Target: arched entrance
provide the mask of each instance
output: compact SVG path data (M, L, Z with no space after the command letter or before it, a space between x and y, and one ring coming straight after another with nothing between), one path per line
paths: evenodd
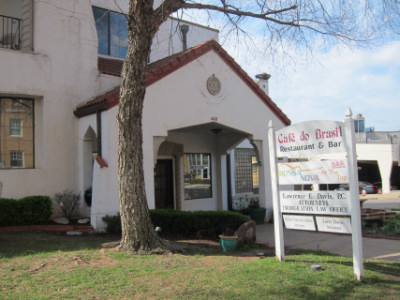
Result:
M92 187L93 177L93 168L94 156L97 155L98 150L97 147L97 137L94 131L91 126L89 126L84 136L83 141L83 184L84 192Z

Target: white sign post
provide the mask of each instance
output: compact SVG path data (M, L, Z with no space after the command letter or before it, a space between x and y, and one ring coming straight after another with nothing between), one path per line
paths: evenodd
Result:
M278 179L277 164L275 146L275 133L272 125L272 121L269 122L268 134L270 149L270 158L271 180L271 184L273 203L274 234L275 244L275 253L278 260L283 261L285 258L284 249L283 230L282 215L280 209L279 198Z
M354 140L355 140L354 123L352 117L352 113L350 109L346 109L346 114L345 125L346 129L346 142L349 146L348 152L349 168L349 173L354 175L350 177L349 184L350 188L351 208L352 230L353 261L354 274L358 280L361 280L363 276L363 257L362 240L361 217L359 196L358 175L356 148Z
M305 122L286 127L275 132L270 121L269 126L269 142L273 204L274 209L275 243L276 255L278 259L284 260L284 246L282 214L287 228L302 230L316 230L325 232L352 233L354 275L360 281L363 276L363 261L360 206L358 191L358 180L356 154L354 134L354 125L350 109L347 109L345 122L325 121L313 121ZM334 184L349 183L350 191L339 192L329 191L279 191L279 185L310 184ZM347 159L323 161L309 161L277 163L277 157L308 159L313 158L317 155L339 152L347 153Z

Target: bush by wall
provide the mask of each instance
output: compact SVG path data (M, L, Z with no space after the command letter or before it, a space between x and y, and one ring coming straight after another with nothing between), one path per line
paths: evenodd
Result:
M50 197L46 196L30 196L18 200L2 198L0 198L0 226L26 225L39 224L44 224L49 222L51 216L52 210L52 203Z
M178 235L188 237L200 237L215 239L228 228L233 230L237 230L239 226L248 220L247 217L239 213L228 211L181 211L165 209L155 209L150 211L150 215L153 225L161 227L163 235ZM120 215L115 216L104 216L103 221L107 224L106 227L107 232L120 232L121 230Z
M102 219L106 224L106 231L110 233L121 233L121 220L119 212L117 215L113 216L105 215Z

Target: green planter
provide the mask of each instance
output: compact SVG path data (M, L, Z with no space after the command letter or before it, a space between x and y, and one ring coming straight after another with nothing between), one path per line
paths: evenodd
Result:
M256 222L256 224L262 224L264 223L264 219L266 214L266 208L250 208L249 211L250 218Z
M219 235L221 247L224 252L236 250L238 236L229 236Z

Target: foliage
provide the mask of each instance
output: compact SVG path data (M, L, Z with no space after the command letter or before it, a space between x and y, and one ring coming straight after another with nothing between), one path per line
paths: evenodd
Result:
M382 231L387 234L392 235L400 235L400 215L397 215L396 218L390 219L385 220L383 225L381 228Z
M241 197L238 199L234 199L233 202L233 210L237 212L239 212L243 214L247 214L249 213L249 209L257 208L261 208L260 207L259 197L250 197L250 199L248 195L245 195L245 198Z
M54 202L57 203L63 213L63 214L67 219L71 220L79 206L80 195L75 193L71 190L66 190L60 193L56 193L53 198Z
M395 218L387 219L382 222L375 222L366 226L365 229L363 226L363 229L367 230L367 234L377 235L396 236L400 235L400 214L397 214Z
M119 213L117 215L111 216L107 215L102 218L102 219L106 224L106 231L109 233L121 233L121 217Z
M162 234L169 235L177 235L191 237L201 237L214 239L227 228L231 228L235 230L242 224L248 220L248 218L238 213L227 211L181 211L166 209L156 209L154 210L150 210L150 215L153 225L162 228ZM121 232L120 216L119 214L115 216L108 216L103 217L103 221L107 224L106 227L107 232L116 233Z
M52 212L52 206L51 199L47 196L30 196L18 200L1 198L0 201L0 226L24 225L39 224L43 224L49 222Z
M259 198L257 197L254 197L250 198L250 199L248 207L251 209L256 208L260 208Z

